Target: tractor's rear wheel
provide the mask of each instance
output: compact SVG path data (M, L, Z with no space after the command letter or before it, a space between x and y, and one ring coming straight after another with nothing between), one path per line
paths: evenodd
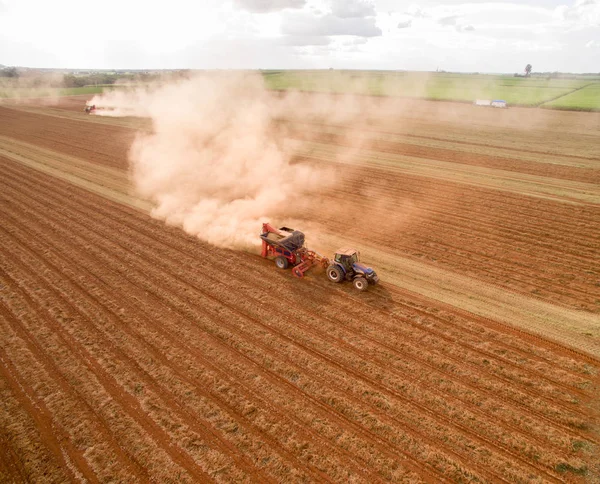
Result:
M334 282L338 283L342 281L344 276L343 272L339 266L335 265L332 265L327 268L327 275L329 279L333 282Z
M367 280L363 277L356 277L353 281L354 286L357 290L362 291L363 291L367 290L368 286L368 284Z
M276 266L281 269L287 269L289 265L289 261L284 257L282 256L278 256L277 258L276 256L275 262Z

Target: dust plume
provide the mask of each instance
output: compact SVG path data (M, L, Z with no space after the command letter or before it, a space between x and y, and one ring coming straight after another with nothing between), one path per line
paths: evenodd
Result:
M92 99L86 102L86 106L95 106L96 110L92 113L97 116L122 117L130 116L147 117L152 117L148 108L153 102L153 96L160 96L159 87L149 85L141 87L126 87L113 90L103 94L94 96Z
M143 87L113 90L88 102L97 106L96 115L149 117L152 121L152 132L138 134L129 154L133 181L139 194L155 203L154 216L176 225L210 243L227 248L250 248L258 245L258 232L263 221L295 227L307 232L311 244L327 230L327 219L348 220L353 224L379 221L394 230L401 230L421 214L410 200L395 200L391 211L385 194L388 181L365 182L372 174L364 165L365 158L386 156L380 151L389 134L418 132L434 118L442 129L449 123L463 122L468 105L430 102L401 97L400 87L392 82L380 86L381 97L341 93L331 82L341 82L339 75L323 81L313 93L295 91L281 92L266 90L262 74L224 71L206 73ZM367 81L352 78L351 91L368 93ZM424 88L426 76L420 75L411 92ZM340 193L346 191L348 195L340 202Z
M0 77L0 101L15 104L28 104L34 101L38 104L47 105L56 105L60 99L58 90L63 86L63 76L57 73L41 73L34 71L21 73L16 77Z
M201 75L151 88L125 92L110 92L89 102L99 107L97 114L145 116L151 118L153 125L152 133L139 133L129 152L133 181L139 194L155 203L153 216L182 227L187 232L217 246L231 248L249 248L257 245L261 222L277 219L286 211L294 213L294 204L300 197L307 197L326 183L327 175L313 166L292 163L292 147L274 121L275 108L260 76L234 73L214 73Z

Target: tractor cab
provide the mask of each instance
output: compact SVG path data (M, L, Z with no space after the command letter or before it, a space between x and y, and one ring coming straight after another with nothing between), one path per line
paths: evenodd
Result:
M351 248L340 248L335 254L334 258L335 262L336 262L344 267L344 269L349 270L353 268L354 264L359 262L360 257L360 253L356 250Z

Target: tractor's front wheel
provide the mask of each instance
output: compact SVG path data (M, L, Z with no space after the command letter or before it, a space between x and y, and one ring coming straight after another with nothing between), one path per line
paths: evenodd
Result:
M278 256L277 258L276 256L275 262L276 266L280 269L287 269L289 265L289 260L282 256Z
M367 280L363 277L356 277L353 281L354 286L357 290L362 291L363 291L367 290L368 286L368 284Z
M342 281L344 276L343 272L339 266L335 265L332 265L327 268L327 275L329 279L333 282L334 282L338 283Z

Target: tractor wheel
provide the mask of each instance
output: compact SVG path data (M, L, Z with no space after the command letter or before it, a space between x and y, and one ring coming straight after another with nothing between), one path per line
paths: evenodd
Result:
M353 281L354 286L357 290L362 291L363 291L367 290L368 286L368 284L367 280L363 277L356 277Z
M289 260L282 256L278 256L275 260L275 263L278 268L283 269L287 269L289 265Z
M339 266L335 265L332 265L327 268L327 275L329 279L333 282L339 283L343 280L344 276L343 272Z

